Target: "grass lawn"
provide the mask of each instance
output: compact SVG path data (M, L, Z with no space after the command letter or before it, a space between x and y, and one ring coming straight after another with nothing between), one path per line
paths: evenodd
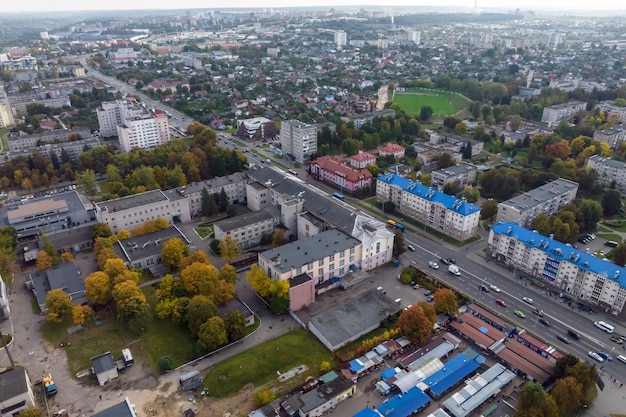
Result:
M597 237L610 241L619 242L620 244L622 239L620 235L611 233L598 233Z
M621 232L626 232L626 221L623 221L620 220L616 221L605 221L601 224L611 229Z
M433 110L433 116L438 117L443 117L454 114L466 108L469 102L468 99L458 94L426 89L409 89L403 92L395 92L393 101L399 105L408 115L419 115L421 108L425 106L430 106Z
M194 229L196 232L203 240L213 234L213 229L211 228L194 228Z
M298 329L272 340L263 343L215 365L206 377L204 383L208 390L210 396L219 398L231 396L237 392L248 383L252 383L256 388L273 381L273 387L279 397L305 381L308 376L318 377L320 373L320 366L323 361L329 361L333 369L337 364L330 352L313 336L303 329ZM284 373L300 365L307 365L309 370L282 383L277 380L277 372Z

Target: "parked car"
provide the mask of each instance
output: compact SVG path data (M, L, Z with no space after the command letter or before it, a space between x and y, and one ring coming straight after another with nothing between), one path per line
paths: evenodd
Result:
M546 319L542 318L539 318L539 322L543 325L547 327L551 327L551 326L550 322Z
M605 352L601 351L597 353L600 356L605 360L607 361L611 361L612 359L611 355Z
M428 302L432 302L434 300L434 296L432 295L431 295L427 297L426 300Z
M534 309L533 312L534 314L540 316L538 317L543 317L544 315L543 310Z
M490 285L490 289L497 293L501 292L501 289L494 285Z
M415 284L414 283L413 288L417 290L418 289L422 288L423 287L419 284Z
M507 305L504 301L500 299L496 299L495 302L499 305L503 307L507 307Z
M570 341L566 336L562 335L557 335L557 339L567 344L570 344Z
M532 305L533 303L534 305L534 300L532 298L528 297L523 297L523 301L527 303Z
M613 336L609 338L611 339L610 340L618 344L623 344L623 340L619 337Z
M414 251L413 252L416 250L414 246L411 245L407 245L407 249L410 251Z
M589 350L588 355L589 356L595 360L599 362L603 362L604 361L602 357L597 353Z
M439 269L439 265L435 262L433 261L429 261L429 267L436 270Z
M525 318L526 317L525 313L524 313L520 310L516 310L515 313L515 315L521 318Z
M433 294L435 292L432 290L426 290L424 293L425 296L429 296Z

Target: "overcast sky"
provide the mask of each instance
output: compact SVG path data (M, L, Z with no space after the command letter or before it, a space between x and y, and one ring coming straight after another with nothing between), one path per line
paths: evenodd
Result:
M270 0L263 1L245 0L232 0L225 2L218 2L207 0L108 0L101 1L87 0L4 0L2 8L4 12L29 11L70 11L90 10L161 9L205 8L243 7L273 7L322 6L331 7L369 5L404 6L460 6L466 8L474 7L474 0L359 0ZM600 0L596 1L578 0L478 0L478 8L497 8L531 10L573 10L615 10L626 11L626 4L621 0Z

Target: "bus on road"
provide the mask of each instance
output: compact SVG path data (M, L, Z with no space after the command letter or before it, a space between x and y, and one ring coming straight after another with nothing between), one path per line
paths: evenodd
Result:
M593 324L597 327L607 332L608 333L614 333L615 327L605 322L601 321L597 321Z
M332 196L332 197L337 199L343 201L345 200L345 196L344 196L341 194L337 192L334 192Z
M391 219L390 218L387 222L388 227L394 228L399 230L403 232L405 231L405 227L401 224Z

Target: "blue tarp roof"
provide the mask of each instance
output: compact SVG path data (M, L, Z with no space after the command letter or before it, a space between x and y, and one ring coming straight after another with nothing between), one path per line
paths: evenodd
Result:
M461 352L460 353L445 363L444 364L444 368L440 370L428 377L423 380L422 383L430 386L435 384L447 375L462 367L466 363L473 360Z
M430 387L430 392L437 397L440 396L452 387L472 373L479 367L478 363L472 360L464 363L462 367L452 372L445 376Z
M380 414L376 412L376 411L369 408L365 408L353 416L354 417L380 417Z
M381 372L381 378L386 381L387 380L397 374L395 368L390 368Z
M570 245L559 242L542 235L536 231L532 231L510 222L500 222L490 229L496 234L511 236L522 242L527 246L541 250L551 257L560 261L566 261L575 265L582 271L590 271L617 282L622 287L626 287L626 268L621 267L616 265L611 262L603 260L585 252L577 249Z
M419 183L395 174L383 174L378 177L376 181L381 181L398 187L405 191L413 194L426 200L435 202L440 204L448 209L465 216L472 214L480 210L480 208L466 201L425 186Z
M355 359L350 361L349 366L351 371L356 373L364 368L364 365L359 362L359 361Z
M415 387L405 393L398 394L385 401L378 407L378 411L385 417L407 417L423 407L430 402L430 397L422 392L419 388Z

